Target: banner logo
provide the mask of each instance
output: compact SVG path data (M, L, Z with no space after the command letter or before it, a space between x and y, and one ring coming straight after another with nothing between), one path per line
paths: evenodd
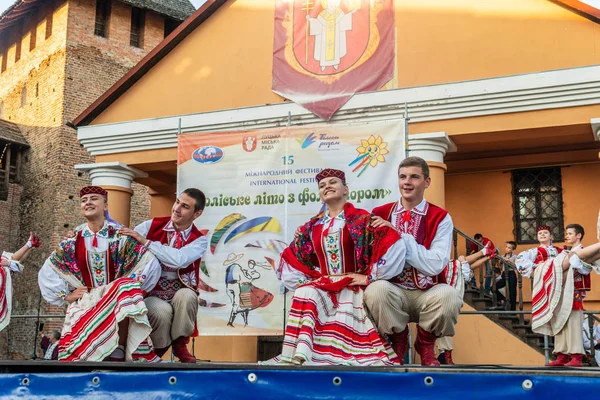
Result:
M361 140L361 145L355 150L358 152L358 156L348 165L352 166L356 165L351 172L355 172L360 169L360 170L357 176L360 177L366 169L370 166L374 168L376 167L378 163L385 163L385 155L389 153L389 150L387 149L388 143L383 141L381 136L374 137L376 136L371 135L368 140Z
M244 136L242 140L242 148L247 152L251 152L255 150L257 146L257 140L256 136Z
M312 145L316 140L316 136L314 132L311 132L302 139L297 139L298 143L300 144L302 149L304 149Z
M301 105L321 118L329 120L338 109L356 92L379 90L394 74L394 17L393 0L276 0L273 70L273 91Z
M213 164L219 162L223 158L224 154L222 149L216 146L205 146L197 149L193 152L192 158L196 161L203 164Z

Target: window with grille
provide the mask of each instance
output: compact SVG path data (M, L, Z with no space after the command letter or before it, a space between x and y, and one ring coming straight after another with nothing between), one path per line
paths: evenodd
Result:
M144 10L136 7L132 7L131 20L130 45L135 47L142 48L143 44L144 29L145 15Z
M564 237L563 207L561 169L557 168L528 169L512 171L513 208L516 242L525 244L537 243L537 225L547 225L551 227L554 241L562 241Z
M108 35L108 28L111 6L111 0L96 0L96 12L94 33L95 35L106 38Z
M0 69L0 72L5 72L7 68L7 51L6 48L2 54L2 61Z

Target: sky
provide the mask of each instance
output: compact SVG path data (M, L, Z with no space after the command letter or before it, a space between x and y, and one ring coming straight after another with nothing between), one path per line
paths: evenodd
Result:
M0 13L4 12L4 10L8 8L8 7L16 2L16 0L0 0ZM197 8L207 0L191 0L191 3Z

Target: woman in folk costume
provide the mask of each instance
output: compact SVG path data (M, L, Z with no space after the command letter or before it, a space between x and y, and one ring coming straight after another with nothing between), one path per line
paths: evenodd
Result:
M20 262L26 259L34 247L39 247L41 243L38 237L35 233L30 233L29 239L23 247L13 254L6 252L2 253L0 265L0 333L10 322L12 306L12 273L21 273L23 270L23 266Z
M75 229L74 236L60 243L59 248L46 261L39 272L38 281L43 296L49 303L59 306L68 305L62 334L59 345L59 361L101 361L105 360L114 361L137 360L158 361L147 340L151 331L147 316L147 309L143 300L145 293L155 286L161 271L160 265L154 256L134 239L116 234L120 225L109 221L107 206L107 192L99 186L88 186L80 190L82 214L88 221Z
M600 249L600 243L584 248L578 245L568 252L551 245L551 228L545 225L538 227L538 240L541 246L520 253L516 261L517 268L522 275L528 277L533 275L532 304L532 328L534 332L555 337L555 351L558 359L547 366L582 366L583 344L580 330L583 306L584 288L577 288L575 281L576 276L590 275L592 268L589 264L584 264L582 260L592 262L596 260L597 254ZM563 353L563 347L581 347L581 350L569 350L573 353L569 361L569 355Z
M295 291L286 328L281 361L297 364L354 365L394 365L399 363L399 359L388 344L376 331L363 306L363 290L372 281L379 279L390 279L401 271L404 265L405 248L397 232L389 228L374 229L369 227L370 215L367 211L356 208L345 200L348 193L344 172L332 169L325 169L316 176L321 200L325 203L325 209L300 228L300 232L292 243L282 254L278 275L287 288Z

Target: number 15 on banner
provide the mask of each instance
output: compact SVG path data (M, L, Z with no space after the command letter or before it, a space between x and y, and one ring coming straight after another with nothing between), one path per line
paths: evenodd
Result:
M293 165L294 163L294 155L289 155L291 156L283 156L282 159L283 165Z

